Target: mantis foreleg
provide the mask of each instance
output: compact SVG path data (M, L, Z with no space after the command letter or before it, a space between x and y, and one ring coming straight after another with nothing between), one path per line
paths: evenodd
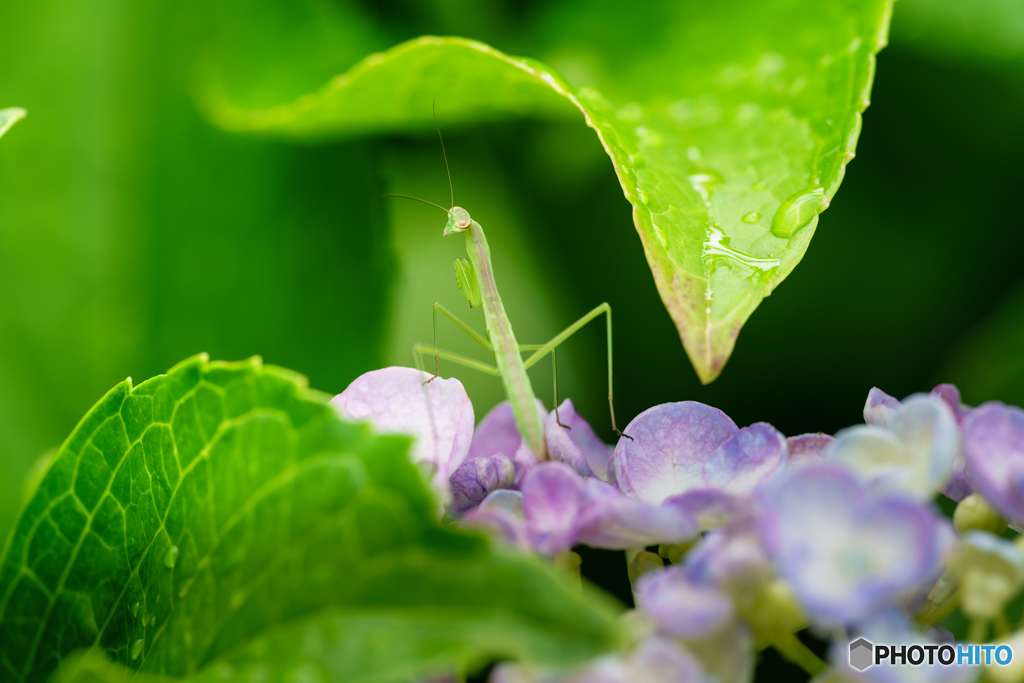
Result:
M626 436L617 427L614 410L613 393L613 365L612 342L612 313L609 304L603 303L589 312L546 343L541 346L530 356L524 362L525 367L529 368L591 321L603 313L606 315L608 366L608 397L612 427L615 432L621 436Z
M481 334L459 318L442 304L436 301L432 309L433 323L434 349L438 349L438 341L437 320L436 315L439 310L454 323L476 341L489 350L493 350L491 345L485 336ZM434 378L440 375L439 361L442 356L436 352L434 356L435 362L435 369ZM414 353L417 363L418 369L423 370L420 366L421 357L414 346Z

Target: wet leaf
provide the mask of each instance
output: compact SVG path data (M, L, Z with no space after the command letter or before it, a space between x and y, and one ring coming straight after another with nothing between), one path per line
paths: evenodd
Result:
M590 656L615 644L614 611L602 597L579 594L536 559L492 546L485 538L443 527L436 521L437 505L421 474L407 457L408 439L373 435L367 426L341 422L323 394L306 389L304 377L259 362L219 363L196 357L137 387L128 379L115 387L86 415L51 463L24 509L0 560L0 680L43 681L76 649L99 647L114 662L149 673L185 677L222 665L269 668L281 680L306 667L320 667L338 680L406 680L411 676L458 670L496 657L559 662Z
M23 108L14 108L0 109L0 137L2 137L14 124L25 116L26 112Z
M367 57L317 90L277 105L250 110L229 98L226 84L209 74L201 99L209 117L227 129L299 138L347 136L430 127L433 99L445 125L512 115L564 118L579 109L609 154L625 194L634 207L634 220L660 293L700 379L709 383L720 373L748 316L800 261L815 230L819 213L830 204L852 156L869 96L877 51L886 43L891 0L745 1L718 4L659 2L637 11L620 3L559 3L536 26L544 52L571 80L539 61L508 56L485 44L461 38L423 37Z

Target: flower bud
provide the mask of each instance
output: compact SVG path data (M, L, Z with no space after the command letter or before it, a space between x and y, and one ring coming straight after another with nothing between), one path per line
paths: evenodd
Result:
M971 530L978 530L998 534L1006 528L1007 523L991 505L981 496L975 493L964 498L957 506L954 512L953 521L956 530L962 535Z
M660 556L647 550L638 552L630 562L627 571L631 584L635 585L637 580L644 574L654 569L661 569L665 564Z
M990 620L1001 613L1005 605L1024 584L1024 556L1015 544L988 533L980 531L971 531L964 535L963 541L950 561L949 567L961 583L962 600L961 609L969 618Z
M999 665L994 661L985 667L985 680L995 683L1024 683L1024 657L1014 656L1007 665ZM1009 645L1014 654L1024 652L1024 631L1020 631L1010 634L1006 639L1001 639L994 644L998 646L1002 644Z
M807 625L808 619L791 586L781 579L774 579L764 584L748 607L742 610L745 616L760 639L780 633L794 633Z
M663 544L659 545L658 554L663 558L667 559L673 564L680 564L687 553L691 549L701 540L701 536L697 535L692 540L677 544Z

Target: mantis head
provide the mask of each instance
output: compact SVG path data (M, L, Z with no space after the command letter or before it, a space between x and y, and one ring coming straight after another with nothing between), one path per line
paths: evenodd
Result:
M448 212L449 218L444 230L444 237L451 234L465 232L472 225L472 220L469 213L464 209L455 205Z

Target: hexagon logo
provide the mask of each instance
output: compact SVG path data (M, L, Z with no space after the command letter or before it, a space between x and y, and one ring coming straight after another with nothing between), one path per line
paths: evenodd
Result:
M863 671L873 664L873 644L863 638L859 638L850 644L849 664L859 671Z

